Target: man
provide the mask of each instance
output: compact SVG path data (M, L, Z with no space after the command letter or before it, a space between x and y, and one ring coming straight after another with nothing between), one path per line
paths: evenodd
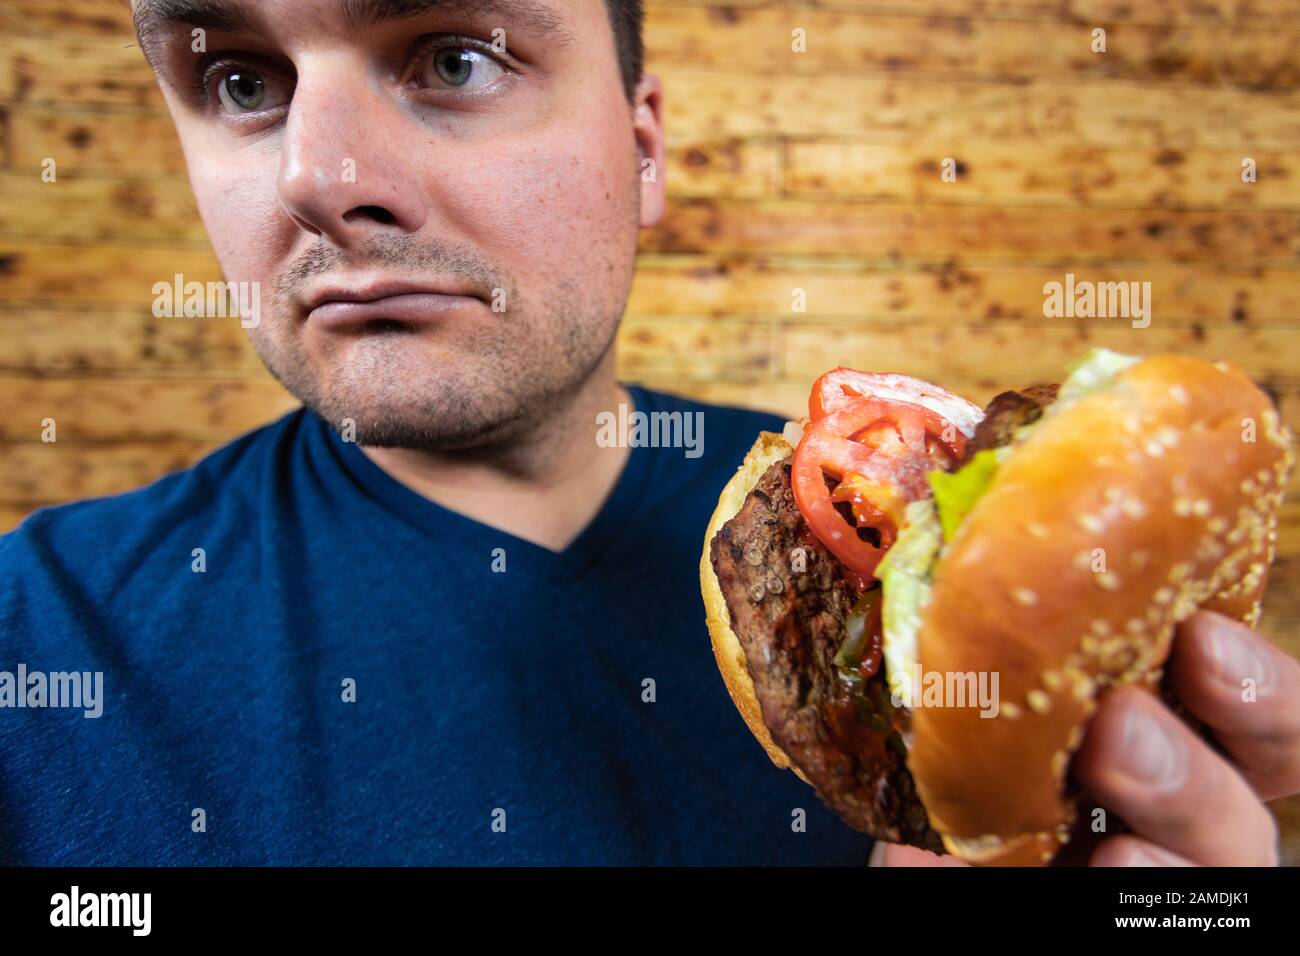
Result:
M0 542L0 662L36 672L102 674L101 717L69 709L0 710L0 860L36 863L865 863L871 842L838 822L793 774L775 771L734 710L711 658L694 569L715 498L760 428L780 429L780 417L701 404L616 381L613 344L633 276L637 232L663 213L662 89L641 71L640 4L621 0L135 0L137 28L179 131L199 209L228 281L258 283L270 307L249 333L266 366L306 407L135 493L40 511ZM1224 733L1238 770L1189 737L1165 710L1118 694L1095 723L1081 767L1139 835L1111 841L1105 862L1128 862L1142 849L1168 861L1274 863L1276 831L1260 799L1297 788L1297 667L1257 637L1203 614L1179 643L1193 706ZM1268 656L1275 685L1246 713L1210 682L1211 653L1231 672L1233 647ZM678 424L671 447L647 447L609 425L636 412ZM1135 753L1166 768L1167 790L1133 786L1123 769ZM1144 726L1175 743L1137 747ZM1194 831L1212 808L1217 832Z

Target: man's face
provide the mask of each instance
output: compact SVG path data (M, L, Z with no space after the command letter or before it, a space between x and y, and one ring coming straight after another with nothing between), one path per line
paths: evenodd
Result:
M586 382L611 346L632 282L638 226L655 224L662 211L662 177L643 183L642 156L662 167L660 95L653 76L643 81L634 109L625 96L603 0L134 0L138 21L180 135L198 208L228 282L260 282L262 320L249 334L267 367L295 396L336 425L352 418L361 444L451 449L522 434Z

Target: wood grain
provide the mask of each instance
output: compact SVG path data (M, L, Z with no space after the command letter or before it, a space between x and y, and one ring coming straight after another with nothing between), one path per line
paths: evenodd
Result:
M647 53L655 64L683 63L698 67L757 72L771 68L800 74L880 70L932 73L949 77L990 76L1024 79L1043 77L1119 78L1137 81L1173 81L1262 88L1294 86L1300 77L1296 34L1285 30L1260 32L1224 31L1214 22L1187 23L1176 29L1156 24L1048 20L984 19L967 14L917 16L880 10L783 5L751 8L651 6L649 11ZM1105 30L1106 51L1093 53L1092 33L1097 28Z

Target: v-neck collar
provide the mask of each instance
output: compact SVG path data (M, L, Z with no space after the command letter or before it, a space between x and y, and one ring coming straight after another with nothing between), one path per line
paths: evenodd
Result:
M481 537L517 552L521 549L534 561L570 576L581 573L601 555L625 527L643 497L653 458L648 447L634 444L613 487L597 514L564 550L557 552L448 508L420 494L387 473L366 455L356 443L346 441L320 416L308 409L309 415L334 456L377 502L405 522L440 538ZM632 397L635 411L650 413L658 408L651 392L636 384L622 383Z

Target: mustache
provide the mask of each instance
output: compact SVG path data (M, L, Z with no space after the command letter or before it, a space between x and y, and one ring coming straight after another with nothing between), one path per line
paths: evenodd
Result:
M488 298L496 288L513 292L513 284L473 249L401 235L374 236L355 250L344 250L319 243L311 247L289 266L276 281L275 300L278 306L301 299L304 287L314 277L343 269L358 270L376 266L394 267L406 275L433 273L465 279Z

